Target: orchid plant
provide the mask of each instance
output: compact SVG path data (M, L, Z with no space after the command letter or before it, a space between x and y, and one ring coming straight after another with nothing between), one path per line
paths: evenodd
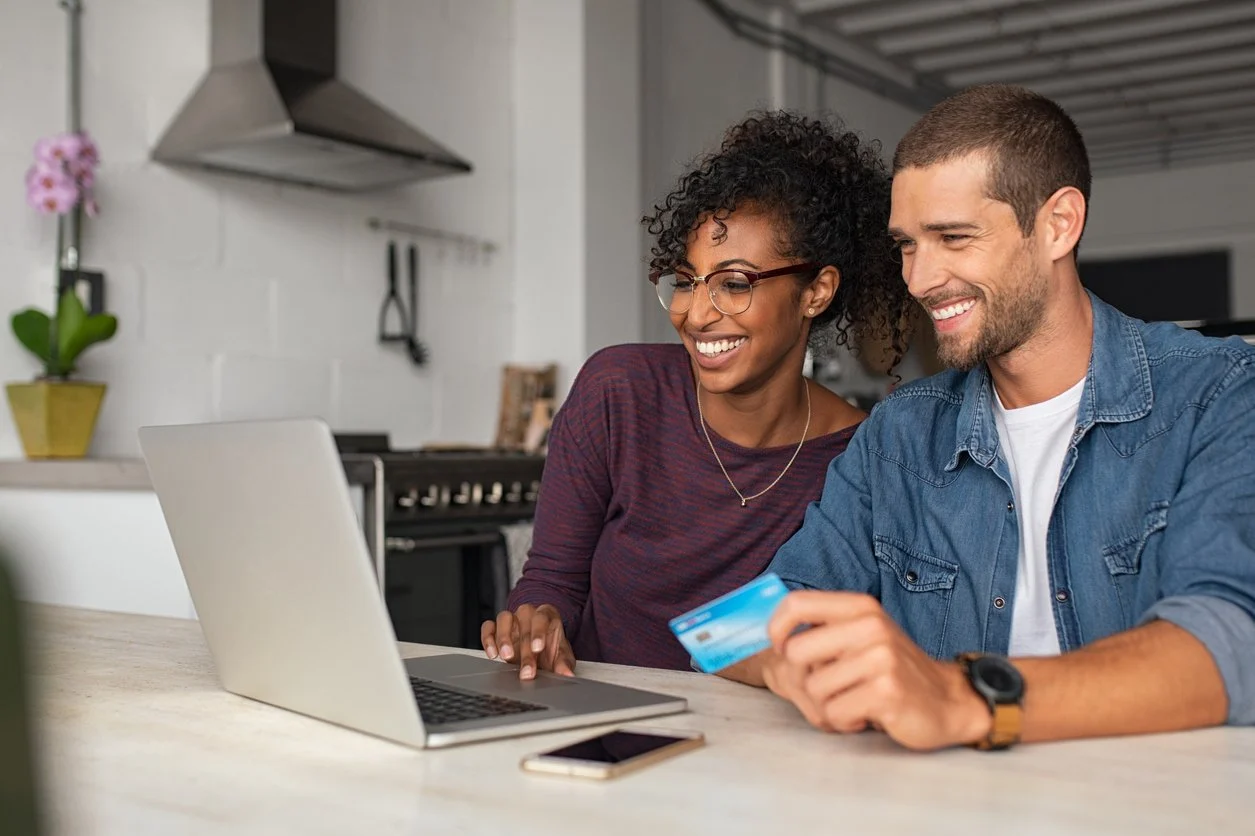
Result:
M99 161L98 149L88 135L84 132L59 134L39 140L35 147L35 161L26 174L27 202L31 207L46 214L65 215L81 203L86 214L94 217L99 210L94 197L95 171Z
M77 271L79 264L78 232L83 214L94 218L99 211L94 193L96 170L99 163L98 149L86 132L69 132L41 139L35 146L35 161L26 173L26 200L35 211L58 217L56 285L60 289L62 270ZM88 314L73 287L58 293L55 315L51 316L35 308L28 308L14 314L11 321L13 332L21 344L42 362L44 369L41 379L66 379L74 372L76 359L90 345L110 339L116 333L117 319L110 314ZM66 243L67 218L73 220L71 242Z

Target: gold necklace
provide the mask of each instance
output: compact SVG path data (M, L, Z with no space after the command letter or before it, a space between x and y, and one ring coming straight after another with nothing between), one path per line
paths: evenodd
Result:
M811 419L811 398L808 383L804 380L804 386L807 404L807 419L801 439L791 458L785 467L772 483L763 490L749 497L742 495L725 468L710 437L703 414L700 395L701 387L698 381L696 396L700 422L709 447L726 479L741 501L741 507L746 507L749 501L760 497L773 488L787 472L800 452L807 436Z

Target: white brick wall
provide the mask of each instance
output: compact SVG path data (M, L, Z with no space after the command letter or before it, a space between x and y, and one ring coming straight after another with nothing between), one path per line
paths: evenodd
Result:
M104 215L89 226L85 263L107 272L109 309L121 318L119 336L85 355L81 374L109 383L93 454L137 455L136 430L141 424L318 414L343 431L388 431L400 448L432 441L487 443L494 439L501 365L509 361L558 362L568 381L597 340L638 340L639 319L628 314L590 332L591 311L570 300L632 298L615 279L636 282L637 207L630 198L639 179L634 109L613 115L621 136L597 149L613 170L592 181L586 175L585 134L546 121L552 112L592 121L636 91L635 0L340 0L340 76L471 161L476 172L386 193L350 197L151 165L146 155L207 66L209 0L85 0L84 124L98 139L103 156L99 193ZM0 535L13 550L31 600L134 612L193 615L155 497L150 494L0 490ZM53 224L24 206L20 187L36 137L63 129L63 15L54 0L9 1L0 29L0 311L51 304ZM460 246L420 239L420 336L432 352L429 366L415 369L399 346L380 347L374 339L386 286L386 238L365 226L377 214L495 242L491 257ZM595 63L605 101L584 102L581 84L569 84L564 102L517 40L524 29L541 37L532 47L560 46L565 56L542 54L579 74ZM0 380L30 379L37 367L10 335L0 335ZM595 30L625 43L606 50L584 26L586 7L621 24ZM0 422L0 459L21 455L7 410ZM531 14L550 21L570 37L548 40L557 30L528 29ZM599 286L585 294L588 263L597 265ZM599 223L595 242L584 239L585 217ZM408 304L402 246L400 291Z
M117 338L84 354L80 376L109 383L93 449L95 455L137 455L136 428L144 423L321 414L338 429L389 431L399 446L438 440L489 443L495 430L499 369L513 351L511 60L510 0L355 0L341 3L340 75L473 162L475 173L383 194L351 197L163 167L147 161L148 151L208 66L208 0L87 0L84 18L84 125L99 140L103 161L98 192L103 215L88 224L85 262L106 272L109 309L121 318ZM17 0L0 29L0 264L0 310L7 323L0 341L0 379L29 380L38 367L7 330L8 315L27 304L50 308L54 224L23 204L22 177L37 137L64 129L64 14L53 0ZM489 239L501 248L490 260L421 240L420 334L432 353L428 367L414 368L399 348L375 343L379 307L385 292L385 237L366 228L367 217L381 214ZM0 424L0 458L20 456L20 446L6 409Z

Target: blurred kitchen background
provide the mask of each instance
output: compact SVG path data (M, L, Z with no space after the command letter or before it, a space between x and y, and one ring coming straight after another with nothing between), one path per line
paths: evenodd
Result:
M981 80L1019 82L1058 99L1083 127L1096 173L1081 274L1094 290L1135 316L1184 322L1219 333L1248 333L1255 318L1255 3L1235 0L332 0L81 0L81 120L99 146L98 215L84 223L82 264L103 275L103 307L119 319L117 336L85 353L77 376L108 384L87 460L28 462L12 420L0 419L0 527L18 555L30 594L41 601L188 617L195 616L139 456L135 429L146 424L299 416L321 416L338 432L366 533L401 638L469 643L468 630L500 601L526 550L527 525L543 463L543 424L586 357L608 344L676 339L645 277L648 241L638 221L685 165L753 107L836 112L854 129L881 142L886 159L911 122L947 92ZM25 204L23 182L36 140L67 127L67 5L57 0L6 0L0 53L0 312L48 305L54 281L55 223ZM344 83L295 121L336 120L413 144L423 163L390 164L361 145L327 149L316 140L272 141L285 99L321 74ZM867 407L887 393L892 379L844 351L813 359L815 377ZM32 379L39 365L10 335L0 339L0 373L6 382ZM926 347L917 346L901 370L908 380L931 367ZM386 301L415 316L412 323L380 318ZM235 130L232 153L198 147ZM354 90L395 114L396 124L371 111ZM236 169L230 173L188 166L197 159ZM250 71L212 71L256 57Z

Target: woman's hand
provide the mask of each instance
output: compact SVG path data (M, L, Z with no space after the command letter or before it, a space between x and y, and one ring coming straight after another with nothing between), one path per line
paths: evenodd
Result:
M576 661L569 642L566 638L560 615L553 605L545 604L538 606L523 604L514 613L504 609L495 620L486 620L481 627L481 642L488 658L499 659L519 665L521 679L528 680L535 678L537 669L546 670L565 676L573 676Z

